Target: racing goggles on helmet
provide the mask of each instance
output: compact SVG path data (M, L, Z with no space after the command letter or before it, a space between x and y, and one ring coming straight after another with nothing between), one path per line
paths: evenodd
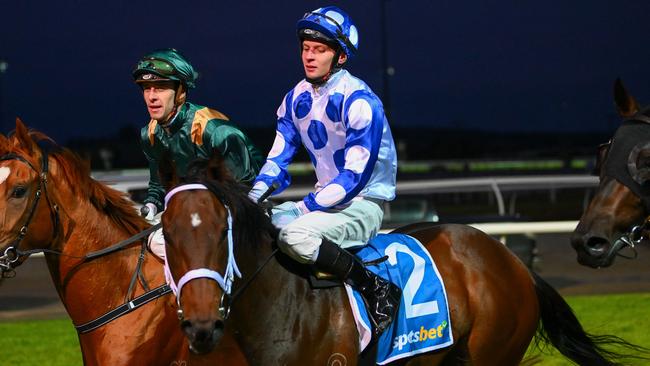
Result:
M137 66L137 70L145 70L152 71L163 76L177 76L178 72L174 66L166 60L155 58L148 58L140 61Z
M311 15L324 18L332 24L336 26L336 37L340 40L345 43L345 44L352 52L356 53L357 49L350 41L346 34L345 34L341 25L333 18L325 14L313 12L308 12L304 14L303 19L307 19Z

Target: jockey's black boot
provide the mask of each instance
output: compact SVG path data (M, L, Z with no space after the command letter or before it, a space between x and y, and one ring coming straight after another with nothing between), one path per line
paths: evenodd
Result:
M401 289L393 283L378 276L369 270L353 255L327 239L323 239L315 264L318 270L331 273L360 292L363 298L374 326L374 335L379 336L390 324L396 315L401 299Z

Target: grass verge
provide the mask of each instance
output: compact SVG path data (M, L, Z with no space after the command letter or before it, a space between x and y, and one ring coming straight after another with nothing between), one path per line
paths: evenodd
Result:
M39 366L43 365L56 366L81 366L82 362L76 333L70 320L66 319L50 320L0 322L0 348L11 352L3 352L2 365ZM565 297L585 329L591 334L614 334L636 345L650 346L650 315L650 293L632 294ZM527 356L535 356L538 365L548 366L571 365L569 361L552 348L542 351L530 349ZM649 365L650 360L630 361L629 365Z

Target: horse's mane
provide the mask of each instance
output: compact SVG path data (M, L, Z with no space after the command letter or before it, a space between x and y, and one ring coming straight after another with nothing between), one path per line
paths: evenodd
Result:
M147 225L146 221L138 215L131 200L127 198L126 194L109 187L91 178L90 163L68 149L58 145L50 138L41 132L33 130L28 131L18 128L13 135L3 141L1 154L13 153L22 156L31 161L36 168L42 166L40 161L43 151L47 152L48 156L56 161L59 175L66 180L67 185L73 194L81 200L87 201L100 212L108 216L117 226L125 228L129 233L137 232Z
M183 181L187 183L201 183L205 185L218 197L221 202L229 207L233 217L233 233L235 242L251 245L258 245L271 239L277 238L278 230L271 222L270 218L266 215L263 208L248 197L248 187L234 180L226 168L222 159L218 157L210 160L201 159L191 162L188 168L187 174Z
M75 182L76 186L72 190L82 198L86 199L98 210L108 216L117 225L126 229L131 233L137 232L147 225L146 221L138 214L134 208L134 204L124 193L109 187L91 178L89 163L81 160L79 156L64 148L60 154L54 154L53 157L65 173L64 174L68 182Z

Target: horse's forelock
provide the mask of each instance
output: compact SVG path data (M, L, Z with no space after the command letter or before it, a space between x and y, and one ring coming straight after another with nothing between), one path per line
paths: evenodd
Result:
M250 200L247 194L250 187L245 186L234 179L227 168L223 158L219 155L215 155L210 160L198 159L191 162L188 166L186 175L181 183L200 183L206 185L222 204L229 206L234 220L235 241L239 243L247 243L247 245L257 245L263 242L262 237L266 232L273 238L277 237L277 230L271 223L270 219L265 214L262 208Z
M248 187L231 179L225 181L209 180L203 182L223 204L228 206L233 216L233 224L237 243L245 243L246 245L253 246L259 245L264 242L263 237L266 232L272 238L277 238L277 230L272 224L270 219L259 205L250 200L248 196Z
M27 160L35 163L40 158L42 153L38 147L39 143L45 143L58 148L54 140L45 134L37 130L29 129L18 119L16 126L16 129L5 136L0 134L0 155L14 153L21 156Z

